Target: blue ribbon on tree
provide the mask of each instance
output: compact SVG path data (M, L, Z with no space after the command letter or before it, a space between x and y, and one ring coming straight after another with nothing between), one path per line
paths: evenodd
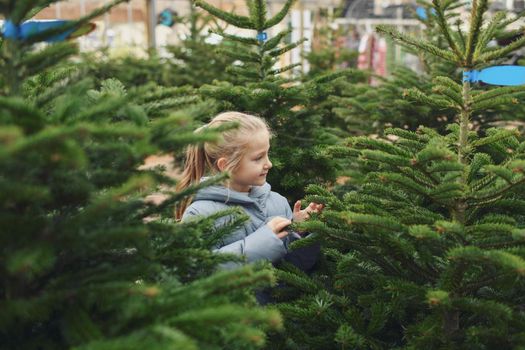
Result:
M259 32L257 35L257 39L259 42L263 42L267 40L267 33L265 32Z
M494 66L479 70L465 71L463 74L463 81L473 83L480 82L493 85L511 86L524 85L525 83L525 66L505 65L507 66Z
M175 23L175 17L177 14L176 12L170 9L163 9L165 10L161 11L158 17L158 23L164 25L168 27L172 27Z
M66 20L30 20L17 25L10 20L6 20L2 29L2 37L13 40L24 40L36 34L55 28L61 27L71 22ZM71 29L59 34L43 39L43 41L50 42L57 42L78 37L79 36L84 35L95 29L96 25L93 23L87 23L85 24Z
M417 7L416 10L416 14L421 20L425 20L428 18L426 9L422 7ZM431 14L435 15L436 14L436 10L433 8L430 9Z

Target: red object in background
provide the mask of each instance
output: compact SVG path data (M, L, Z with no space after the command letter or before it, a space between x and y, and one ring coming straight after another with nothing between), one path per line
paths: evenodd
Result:
M382 38L378 39L372 34L366 34L362 36L359 46L359 53L357 63L357 68L360 69L369 70L377 75L384 76L386 75L386 59L387 47L386 40ZM376 85L376 80L371 77L368 82L372 85Z
M364 34L361 38L358 51L359 53L357 63L357 68L360 69L368 70L372 69L372 61L373 63L372 57L375 44L375 39L373 35L369 34Z
M386 66L387 48L387 44L385 38L381 38L376 41L374 46L373 61L372 65L375 73L376 74L381 76L385 76L387 72Z

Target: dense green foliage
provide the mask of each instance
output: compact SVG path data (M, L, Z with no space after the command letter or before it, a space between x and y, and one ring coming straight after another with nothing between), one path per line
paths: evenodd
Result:
M73 42L34 45L65 28L19 40L1 40L0 49L0 348L155 349L366 349L512 349L525 347L524 279L525 271L525 142L518 130L491 128L495 123L520 117L524 87L481 86L460 80L462 72L500 63L525 46L525 38L507 27L521 17L487 13L488 0L473 0L468 26L457 25L459 0L419 1L428 8L424 34L419 39L384 26L377 30L420 56L425 67L424 75L400 67L377 87L366 86L364 73L350 70L322 74L340 64L335 49L310 55L314 69L309 76L281 74L296 67L274 68L282 55L301 43L285 43L288 29L264 40L256 37L280 24L294 3L290 0L270 19L264 2L251 0L248 17L225 12L199 0L195 3L214 17L193 13L189 19L192 34L172 50L173 58L126 59L78 65L68 59L79 54ZM245 266L235 271L215 272L217 264L239 257L213 254L209 249L232 229L243 224L244 216L236 209L190 223L175 223L172 212L179 201L199 188L223 179L215 178L181 193L173 191L175 181L160 168L143 167L146 157L167 153L177 158L186 145L218 138L218 129L195 135L194 125L225 109L249 112L265 117L274 131L271 159L274 165L269 181L274 189L296 200L308 184L306 200L326 204L326 210L294 228L314 233L294 243L293 249L320 241L324 253L310 276L285 263L272 272L265 265ZM0 14L18 24L54 1L0 0ZM217 19L238 28L253 30L253 37L232 36L216 23L214 31L225 38L220 45L207 45L202 29ZM276 308L257 306L252 290L274 283L276 273L280 283L273 291ZM335 188L317 185L332 180L342 171L353 174L346 187ZM116 1L68 26L88 22L122 1ZM214 221L225 214L236 218L230 225L214 230ZM152 201L149 195L162 193L162 201ZM376 137L359 136L370 132L380 134Z
M243 216L236 212L219 214L205 220L182 224L173 221L173 208L182 197L191 193L195 188L182 193L173 193L173 180L163 174L162 169L149 169L141 166L147 156L161 152L177 154L187 144L218 138L216 130L195 136L190 115L203 111L202 105L187 105L193 100L172 89L164 89L153 84L126 89L122 83L114 79L94 83L90 78L82 79L82 72L73 65L61 64L78 51L73 42L39 45L37 49L33 44L66 29L62 27L57 30L32 36L25 40L3 40L0 44L0 274L0 347L10 349L132 349L184 349L257 348L265 344L265 330L280 328L280 316L275 310L258 308L251 289L273 282L273 274L263 267L245 267L236 271L214 273L216 265L234 257L213 254L210 249L225 233L243 222ZM44 5L53 1L0 1L0 13L17 25L34 14ZM213 229L217 216L235 214L238 219L220 230ZM84 18L70 23L72 27L96 17L121 1L116 1ZM146 195L164 191L165 201L152 202Z
M525 202L523 197L525 144L517 130L487 129L482 133L473 128L472 119L478 111L495 110L519 97L525 87L480 87L467 81L462 82L454 75L434 77L431 95L415 86L405 92L405 96L434 110L447 109L455 111L457 123L450 123L442 134L431 128L421 127L414 132L396 128L385 130L385 138L351 137L345 145L332 148L332 156L355 159L366 178L357 188L339 197L318 186L311 186L309 200L325 203L327 208L322 214L301 227L317 234L298 242L297 246L318 240L323 242L325 255L316 272L311 277L289 268L279 272L279 276L289 287L278 291L283 302L278 305L286 320L286 334L278 345L283 348L434 349L470 349L519 348L525 346L525 316L523 309L525 258ZM523 37L501 48L491 47L489 42L516 19L503 13L488 17L486 0L473 1L467 30L451 26L447 20L449 12L454 10L455 1L435 0L431 3L439 30L446 43L446 49L437 46L435 42L408 36L388 27L379 27L378 31L405 45L426 53L463 71L482 68L495 63L525 45Z

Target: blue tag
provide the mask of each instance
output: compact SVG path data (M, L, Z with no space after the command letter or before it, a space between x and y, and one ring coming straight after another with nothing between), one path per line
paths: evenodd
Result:
M166 26L171 27L175 24L175 18L174 20L175 13L170 9L166 9L162 11L161 11L159 15L158 22L159 23Z
M425 20L428 18L427 15L427 11L422 7L417 7L416 10L416 14L421 20ZM436 14L436 10L433 8L431 8L430 11L434 16Z
M267 33L265 32L259 32L257 35L257 40L261 42L263 42L267 40Z
M511 86L525 85L525 66L518 66L508 65L506 66L498 66L490 67L480 70L465 71L463 74L463 81L472 83L481 82L492 85Z

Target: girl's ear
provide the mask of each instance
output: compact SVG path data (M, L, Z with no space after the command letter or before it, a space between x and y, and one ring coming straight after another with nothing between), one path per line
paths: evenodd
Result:
M225 170L226 168L227 163L227 159L224 157L222 157L218 159L216 165L217 163L217 167L221 172Z

